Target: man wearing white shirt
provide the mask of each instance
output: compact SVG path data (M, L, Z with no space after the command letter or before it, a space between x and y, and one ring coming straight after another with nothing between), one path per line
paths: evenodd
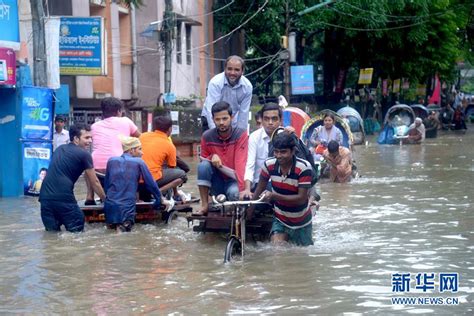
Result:
M282 120L282 110L276 103L268 103L261 109L262 117L262 127L250 134L248 144L248 154L244 178L245 184L245 190L240 193L240 198L243 199L252 197L252 188L258 183L261 169L265 160L269 157L268 146L271 140L271 137L276 128L280 127Z
M216 127L213 120L211 110L212 106L217 102L224 101L230 104L233 113L232 128L238 127L247 130L248 127L249 113L251 103L253 87L249 80L243 75L244 71L244 60L238 56L234 55L227 58L223 72L215 76L210 80L208 85L207 94L201 115L203 132Z
M55 118L55 130L53 136L53 153L60 145L67 144L70 142L69 133L68 131L64 129L65 122L65 118L61 115L57 115Z

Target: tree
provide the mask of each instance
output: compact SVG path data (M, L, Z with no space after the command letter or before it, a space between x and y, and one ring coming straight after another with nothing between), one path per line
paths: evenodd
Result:
M456 63L462 56L467 55L468 50L462 47L462 35L473 33L472 20L473 3L468 0L449 1L445 0L394 0L388 1L354 0L337 1L330 5L302 16L295 15L301 10L314 4L314 1L297 0L289 1L292 29L297 31L299 39L305 39L306 45L299 52L304 52L304 56L300 56L300 62L311 64L318 60L324 62L324 93L328 100L338 101L338 95L334 93L334 86L340 76L344 79L348 69L352 67L361 68L374 67L378 76L396 78L407 78L411 81L423 82L437 71L443 79L454 79ZM278 51L279 36L284 34L284 14L285 0L275 0L269 2L259 15L243 27L246 35L247 57L258 57ZM250 16L259 7L263 5L264 0L246 0L233 4L216 17L216 27L225 32L237 27L246 16ZM222 7L225 3L219 0L216 8ZM265 74L271 71L277 65L271 65Z

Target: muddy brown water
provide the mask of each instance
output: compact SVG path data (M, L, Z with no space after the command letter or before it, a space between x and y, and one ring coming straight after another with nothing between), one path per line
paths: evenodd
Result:
M362 177L349 184L322 184L318 186L322 197L321 208L313 222L315 244L311 247L273 247L270 243L249 244L245 260L223 265L225 237L193 232L183 217L169 225L137 225L132 233L116 235L99 224L87 225L84 234L51 234L44 231L41 221L38 201L29 197L0 199L0 246L2 253L0 264L0 313L41 314L195 314L199 313L218 314L397 314L472 315L474 306L474 212L473 208L474 146L474 125L464 136L447 131L419 146L378 145L372 136L367 146L357 146L355 154ZM438 287L426 293L414 290L416 273L435 273L436 277L443 272L459 273L459 287L456 293L440 292ZM455 297L460 304L452 306L422 305L393 305L391 299L398 296L413 297ZM392 277L394 273L411 273L410 294L392 292ZM197 195L195 173L183 189ZM79 184L75 193L81 198L84 193L83 184ZM196 160L191 161L194 171Z

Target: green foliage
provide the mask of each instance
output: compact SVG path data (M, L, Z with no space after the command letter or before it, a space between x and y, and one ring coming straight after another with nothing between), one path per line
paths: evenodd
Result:
M324 63L325 84L326 94L331 94L339 69L374 67L376 76L395 78L407 78L412 82L423 82L437 71L444 80L455 79L457 61L474 60L472 52L474 45L474 3L470 0L350 0L338 1L301 16L297 15L298 12L315 5L315 1L305 0L269 0L240 0L233 3L215 15L215 26L223 35L238 27L266 3L265 8L254 18L242 27L245 37L245 45L248 53L245 58L256 58L275 54L280 48L280 36L285 34L288 15L290 20L289 31L296 31L299 39L306 39L306 47L300 46L299 52L305 55L300 61L309 64ZM258 86L281 64L277 59L250 79ZM257 69L267 63L268 59L248 62L247 72ZM215 10L228 4L231 0L220 0L215 2ZM281 72L277 71L270 77L281 78Z

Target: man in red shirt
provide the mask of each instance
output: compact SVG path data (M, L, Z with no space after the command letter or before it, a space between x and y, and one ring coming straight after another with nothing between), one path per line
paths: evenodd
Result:
M201 142L201 154L202 160L198 166L197 184L198 184L202 207L196 214L201 215L207 214L209 203L209 191L212 195L225 194L228 200L239 200L239 192L245 190L244 176L247 157L248 143L248 135L246 130L232 127L232 110L230 104L224 101L216 102L212 107L212 117L216 127L207 131L202 135ZM235 171L235 177L229 176L223 173L223 169L231 169Z

